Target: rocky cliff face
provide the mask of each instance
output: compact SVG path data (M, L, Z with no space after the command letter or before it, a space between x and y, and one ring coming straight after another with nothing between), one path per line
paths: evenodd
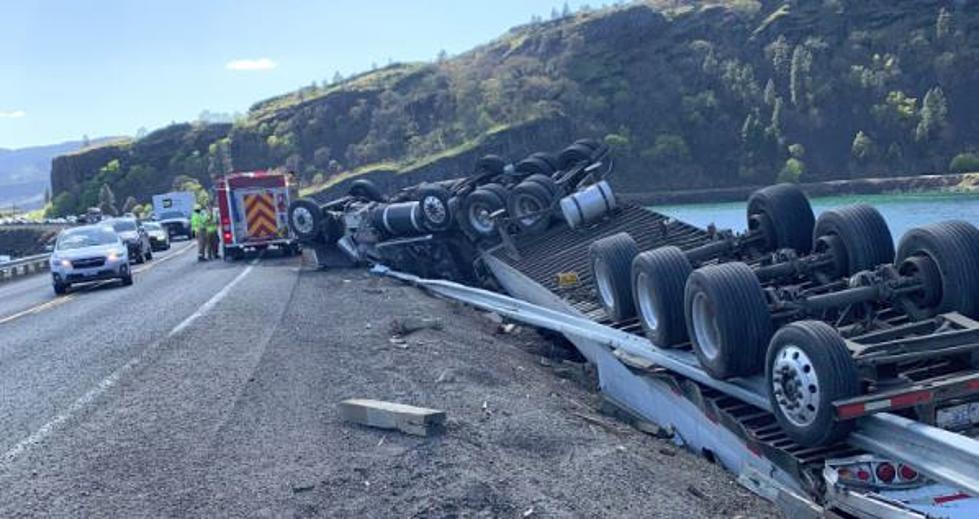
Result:
M915 174L948 170L952 159L978 149L979 120L972 116L979 107L979 40L970 36L979 23L976 1L910 0L767 0L647 1L514 28L496 40L455 57L434 63L393 65L333 84L312 86L255 104L234 127L175 125L129 145L95 149L55 161L52 173L55 191L76 190L79 206L90 200L102 183L109 183L119 198L134 194L141 201L180 174L207 180L227 167L244 170L284 166L298 173L304 183L331 186L354 173L385 176L383 172L400 171L385 182L435 175L467 174L475 157L495 150L517 161L527 151L560 147L573 137L601 137L614 149L619 190L669 190ZM539 123L544 129L529 137L521 133ZM103 171L113 159L120 164Z

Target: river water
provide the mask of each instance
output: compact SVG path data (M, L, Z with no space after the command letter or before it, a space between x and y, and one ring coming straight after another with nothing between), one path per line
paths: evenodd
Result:
M907 229L920 225L953 219L962 219L979 226L979 193L951 193L931 192L931 193L840 196L811 199L813 210L817 216L826 209L850 204L867 203L876 207L885 218L896 243ZM720 229L731 229L742 232L746 227L745 202L730 203L653 206L652 209L700 227L713 223Z

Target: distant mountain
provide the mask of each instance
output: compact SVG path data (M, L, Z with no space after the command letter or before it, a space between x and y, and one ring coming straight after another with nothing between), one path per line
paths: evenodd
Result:
M39 208L43 203L44 190L50 186L50 172L52 159L56 156L76 151L83 148L84 141L71 141L57 144L13 149L0 148L0 209L8 210L12 204L27 209ZM89 146L98 146L111 139L101 138L90 141Z

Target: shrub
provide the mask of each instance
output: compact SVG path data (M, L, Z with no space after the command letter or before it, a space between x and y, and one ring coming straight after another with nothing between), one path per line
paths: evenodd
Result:
M979 153L960 153L953 158L950 163L949 168L952 172L960 173L971 172L979 172Z
M800 179L805 172L805 164L800 160L796 158L790 158L786 161L785 165L778 176L778 182L798 183Z

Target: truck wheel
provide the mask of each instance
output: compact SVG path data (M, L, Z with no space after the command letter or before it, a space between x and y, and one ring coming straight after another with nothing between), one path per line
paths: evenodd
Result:
M533 174L525 178L524 182L533 182L541 185L550 193L552 197L556 197L560 190L556 182L550 176L542 174Z
M508 212L522 230L529 234L538 234L547 230L550 220L553 195L542 185L534 181L526 180L515 186L508 196L507 205Z
M839 251L843 257L840 263L846 265L837 276L847 276L885 264L894 262L894 248L893 239L886 222L881 214L874 207L864 204L859 204L825 211L817 219L814 230L814 250L821 252L834 248L824 239L828 236L834 236L839 239L838 244L843 250Z
M449 230L452 226L453 222L452 208L450 204L451 194L446 188L436 185L430 184L421 186L418 192L417 198L420 204L423 226L431 232L441 232Z
M653 250L644 252L636 256L632 263L632 289L635 308L646 335L655 345L662 347L670 347L687 341L688 337L683 306L685 284L693 269L685 253L676 246L665 246Z
M493 154L489 154L478 159L475 165L475 175L490 174L494 176L503 175L507 162L503 157Z
M640 252L638 246L628 233L620 233L597 240L589 248L591 272L600 301L608 317L614 321L619 321L632 317L635 313L631 280L631 268L633 260Z
M364 199L368 201L379 202L385 202L385 197L381 191L374 182L368 179L359 179L352 182L348 190L348 194L351 196Z
M765 350L772 335L772 324L765 295L757 278L751 268L740 261L715 265L709 265L696 270L690 275L685 287L684 306L686 325L695 352L705 370L713 377L719 379L752 375L763 371Z
M581 162L590 162L592 159L593 148L584 144L576 143L562 150L559 155L559 165L561 170L567 170Z
M770 401L778 422L789 437L804 446L813 447L831 444L841 440L853 429L854 421L837 421L832 402L860 395L861 388L858 370L851 353L839 333L828 324L818 321L805 320L792 323L782 328L774 335L766 354L766 380Z
M552 173L558 171L560 163L558 156L552 153L546 152L535 152L528 157L532 158L536 158L542 160L547 163L550 167Z
M465 197L463 205L463 213L466 224L474 233L483 238L495 236L496 232L496 222L491 218L491 214L507 207L504 200L497 192L488 189L484 186L475 190Z
M515 165L515 171L524 175L538 174L549 176L555 172L554 168L549 163L543 159L538 157L529 157L522 160Z
M131 272L129 272L121 278L122 284L124 286L131 286L133 283L133 276Z
M301 198L291 202L288 211L289 226L298 238L303 241L312 242L318 240L322 235L323 214L320 205L311 199L307 198Z
M971 318L979 318L979 229L964 221L949 221L912 228L902 237L897 250L896 263L901 274L917 277L924 287L919 293L904 301L905 308L916 318L928 317L945 312L957 311Z
M748 228L766 233L768 238L767 249L771 251L781 248L791 248L801 254L808 254L811 250L815 219L808 198L796 185L783 183L767 187L754 192L749 198L747 208Z

